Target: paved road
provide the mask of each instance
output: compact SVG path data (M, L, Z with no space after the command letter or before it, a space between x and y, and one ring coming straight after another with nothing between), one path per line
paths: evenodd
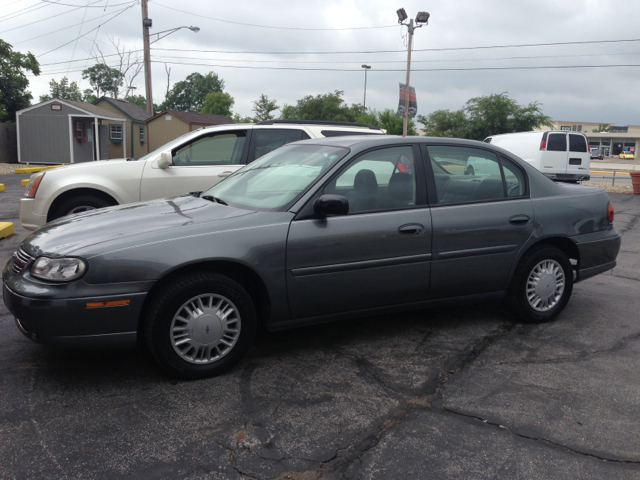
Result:
M66 351L45 349L21 336L5 308L0 306L0 478L175 479L386 479L461 478L549 479L553 478L640 479L640 319L637 309L640 290L640 196L610 195L617 211L615 226L624 236L617 269L576 285L570 305L556 322L543 325L515 325L498 306L480 304L369 318L265 335L244 361L227 375L203 381L184 382L165 377L143 351ZM4 262L23 234L14 204L22 190L0 176L7 189L0 198L0 218L16 221L17 235L0 241L0 262Z

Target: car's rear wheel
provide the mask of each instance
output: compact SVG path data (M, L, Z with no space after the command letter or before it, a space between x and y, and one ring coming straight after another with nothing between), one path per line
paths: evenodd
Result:
M535 248L525 254L521 260L514 275L509 292L509 301L511 309L518 319L532 323L543 323L551 320L561 313L566 306L572 293L573 281L573 272L571 264L567 256L561 250L552 246L544 245Z
M223 373L240 361L254 340L257 322L255 308L251 298L241 285L226 276L203 272L185 276L168 285L156 294L150 303L146 313L145 336L149 350L161 366L172 375L188 379L205 378Z
M94 195L86 194L82 194L65 199L58 205L54 209L49 219L49 221L65 216L69 215L106 207L114 205L113 203L104 198Z

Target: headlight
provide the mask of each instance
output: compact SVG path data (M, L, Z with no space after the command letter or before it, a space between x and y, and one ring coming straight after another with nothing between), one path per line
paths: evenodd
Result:
M75 280L81 277L86 270L86 263L82 260L78 258L57 258L39 257L33 264L31 268L31 273L34 277L46 280L65 282Z
M41 181L45 174L45 171L31 177L25 188L24 197L30 198L34 198L39 185Z

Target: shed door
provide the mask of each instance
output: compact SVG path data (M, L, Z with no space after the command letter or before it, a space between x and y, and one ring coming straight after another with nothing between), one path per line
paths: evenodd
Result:
M108 142L109 138L108 133L108 125L99 125L100 133L100 159L105 160L109 159L108 150Z

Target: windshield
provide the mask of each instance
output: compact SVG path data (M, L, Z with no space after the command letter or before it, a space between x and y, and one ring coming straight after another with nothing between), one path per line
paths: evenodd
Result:
M300 196L317 178L347 154L349 150L344 148L315 145L292 145L279 148L239 170L200 195L203 196L212 196L234 206L272 210L285 208Z

